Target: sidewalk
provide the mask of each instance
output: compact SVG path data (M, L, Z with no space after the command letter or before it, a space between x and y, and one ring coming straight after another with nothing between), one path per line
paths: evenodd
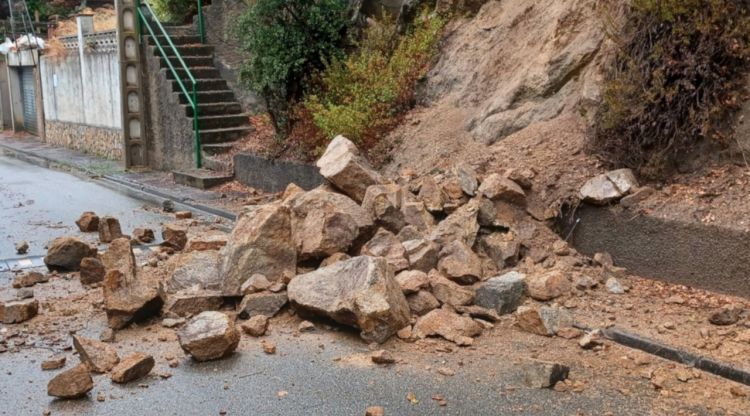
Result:
M173 183L171 172L154 171L132 172L126 171L120 162L101 158L72 150L47 144L33 136L19 136L0 132L0 151L7 155L42 167L68 171L78 176L84 176L95 180L101 184L136 198L159 205L166 200L171 200L183 209L196 211L234 221L244 205L238 202L250 195L239 191L223 193L211 190L202 190Z

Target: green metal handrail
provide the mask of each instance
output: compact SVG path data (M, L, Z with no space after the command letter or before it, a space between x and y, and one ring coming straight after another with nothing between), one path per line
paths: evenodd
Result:
M151 6L145 1L137 1L136 6L137 13L139 17L141 33L144 26L165 60L174 77L182 91L184 93L193 112L194 146L196 161L196 165L199 170L202 166L202 157L199 121L199 107L197 97L197 83L195 78L183 59L177 48L174 44L171 38L163 26L158 20ZM154 22L166 40L169 47L175 54L175 56L187 75L192 87L190 93L183 82L161 43L157 37L155 32L147 17L143 13L141 5L146 7ZM203 42L203 35L202 11L200 11L199 24L201 28L201 38Z
M200 39L202 44L205 44L206 39L205 30L205 24L204 20L202 0L197 0L198 6L198 20Z

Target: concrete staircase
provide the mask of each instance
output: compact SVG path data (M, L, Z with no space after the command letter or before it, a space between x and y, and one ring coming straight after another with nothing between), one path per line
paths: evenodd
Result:
M214 64L214 46L200 43L200 39L193 26L164 26L171 39L197 82L198 119L202 149L203 169L173 171L175 181L181 184L205 189L234 179L231 164L223 161L217 156L230 151L235 141L252 131L252 127L249 123L250 114L244 112L240 104ZM171 82L173 94L177 96L181 105L180 112L192 126L194 115L193 110L163 56L157 48L153 46L152 51L160 60L161 70ZM170 61L176 70L178 76L190 92L191 84L185 71L171 48L165 48ZM157 36L160 44L165 45L167 40L162 36ZM148 39L150 45L155 46L151 39Z

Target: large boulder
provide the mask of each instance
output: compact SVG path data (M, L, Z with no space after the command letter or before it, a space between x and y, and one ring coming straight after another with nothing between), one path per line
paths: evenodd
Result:
M189 354L197 361L207 361L222 358L232 353L238 346L241 336L232 319L224 313L215 311L206 311L194 317L178 332L178 338L180 345L185 352Z
M455 282L462 284L473 284L482 278L482 267L480 258L461 240L457 240L446 245L440 253L440 259L438 265L438 270Z
M47 254L44 259L45 265L51 270L57 269L71 271L76 271L80 269L80 263L83 258L96 256L97 250L85 242L73 237L59 237L50 244Z
M479 201L473 200L459 208L436 226L430 235L430 240L442 246L444 246L455 240L460 240L470 247L474 246L479 228L477 219L479 208Z
M364 245L360 251L360 255L375 257L385 257L391 267L393 267L394 273L409 268L409 262L406 257L406 252L404 247L398 238L391 232L381 228L373 237L373 238Z
M373 218L355 202L347 196L319 188L295 196L288 202L291 208L292 228L292 234L297 253L301 260L322 259L338 252L347 252L354 242L372 232L373 226Z
M288 292L290 301L297 309L309 313L323 315L343 324L358 327L361 331L361 337L367 341L382 343L409 323L409 307L400 287L388 265L386 259L360 256L305 274L298 276L289 283Z
M292 238L292 228L289 208L277 203L258 207L252 211L240 217L231 234L227 245L222 251L223 260L220 274L223 278L222 289L225 295L235 296L240 295L240 289L245 280L255 274L261 274L271 281L283 281L295 276L297 257Z
M395 233L399 232L406 224L404 214L402 211L405 195L403 188L399 185L393 184L385 185L373 185L368 187L362 203L362 208L378 222L378 224Z
M219 269L220 263L220 254L216 251L195 251L192 252L176 254L173 258L174 264L174 268L169 279L165 282L165 288L168 293L175 293L186 290L199 290L220 291L222 287L222 281Z
M159 312L164 301L164 296L161 290L158 276L154 276L144 273L137 275L134 256L131 247L130 240L126 238L120 238L111 242L109 248L102 256L102 261L107 271L103 284L104 306L108 319L108 326L113 329L119 329L125 326L133 320L142 320Z
M320 174L342 191L360 204L363 200L368 187L383 182L382 177L370 167L360 153L355 144L343 136L337 136L331 141L322 157L318 160L316 164L320 170Z

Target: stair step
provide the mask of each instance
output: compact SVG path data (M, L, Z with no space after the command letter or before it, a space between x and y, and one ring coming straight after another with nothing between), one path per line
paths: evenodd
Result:
M170 38L172 42L175 46L195 44L201 44L201 40L199 35L177 34L170 34ZM157 34L156 38L162 46L167 46L168 44L165 36ZM148 41L153 44L153 39L151 39L151 36L147 36Z
M212 129L232 127L237 127L249 124L249 118L250 114L246 113L229 115L202 116L198 117L200 129L204 129L208 130Z
M209 91L224 90L228 90L228 83L223 79L217 78L215 79L196 79L196 86L198 92ZM183 92L176 80L171 80L173 88L173 92L179 93ZM186 80L184 80L185 85L189 92L191 88L190 82L186 82Z
M250 126L242 126L240 127L236 127L212 129L200 130L201 144L222 143L235 141L254 131L254 127Z
M183 45L177 46L177 50L178 50L181 56L212 56L214 51L214 47L210 45L193 44L191 45ZM167 56L176 56L174 49L170 48L163 48ZM161 56L161 53L157 47L153 47L155 56Z
M210 67L214 65L213 57L205 56L182 56L183 60L188 67ZM176 56L172 56L170 60L172 64L176 68L180 68L181 64ZM162 56L161 56L160 64L161 68L168 68L166 59Z
M232 162L218 157L207 154L203 151L203 166L205 169L213 171L219 173L223 173L227 175L232 175Z
M202 103L201 104L200 97L198 101L199 105L199 114L204 116L215 115L230 115L242 113L241 105L237 102ZM187 105L183 105L184 111L186 116L191 117L193 116L193 110L191 106Z
M211 66L212 67L193 67L189 69L194 78L199 79L220 79L220 73L215 67ZM188 78L187 73L185 69L176 67L175 69L177 74L180 79L187 80ZM163 69L166 73L168 79L175 79L175 74L169 69Z
M202 151L206 154L211 155L217 155L226 153L230 151L234 146L234 142L229 142L225 143L202 144L201 147Z
M173 171L173 177L175 182L182 185L189 186L201 189L207 189L227 182L233 180L233 175L225 172L217 172L206 169L191 169L193 170Z
M204 104L219 103L236 102L236 98L232 90L218 90L216 91L202 91L198 92L197 96L199 104L203 105ZM184 93L180 92L179 99L181 104L188 104L188 100Z
M163 26L167 32L171 36L181 36L196 35L197 30L194 26L190 25L177 25L163 24Z

